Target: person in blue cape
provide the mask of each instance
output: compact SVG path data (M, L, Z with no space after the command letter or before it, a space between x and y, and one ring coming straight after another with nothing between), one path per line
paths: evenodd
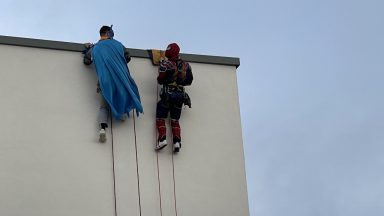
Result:
M100 107L98 117L98 122L100 126L99 137L100 142L106 142L106 128L108 128L109 109L110 110L114 118L124 120L132 109L136 109L136 114L143 113L139 92L136 84L131 75L127 64L131 58L129 53L122 43L114 39L113 40L114 33L111 26L102 26L99 32L100 34L100 40L94 45L89 43L85 44L87 49L84 52L84 64L89 65L93 62L95 66L98 79L98 88L97 92L100 93Z

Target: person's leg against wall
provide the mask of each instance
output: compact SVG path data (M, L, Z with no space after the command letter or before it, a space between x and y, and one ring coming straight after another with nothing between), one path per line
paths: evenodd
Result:
M182 102L179 102L172 104L170 108L171 123L173 139L173 148L174 152L179 152L179 151L181 147L181 128L179 122L179 121L181 114L182 106Z
M99 135L99 141L101 142L105 142L107 137L106 136L106 128L108 128L109 110L109 106L108 104L101 93L99 93L100 103L99 111L98 116L98 123L100 128Z
M156 126L158 133L157 144L156 142L155 150L160 150L164 148L167 144L166 137L166 130L165 119L166 119L168 115L169 109L167 102L163 100L161 100L157 103L156 112Z

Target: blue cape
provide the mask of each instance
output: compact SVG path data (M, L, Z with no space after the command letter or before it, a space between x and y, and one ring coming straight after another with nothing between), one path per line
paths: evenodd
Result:
M139 92L137 86L130 74L124 55L124 46L119 41L112 39L98 41L92 49L92 55L96 70L101 91L104 97L111 109L112 113L115 118L122 118L125 113L128 114L132 109L136 109L136 114L143 113L143 106L142 108Z

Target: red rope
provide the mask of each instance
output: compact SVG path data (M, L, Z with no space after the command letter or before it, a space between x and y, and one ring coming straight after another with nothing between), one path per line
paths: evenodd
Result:
M141 200L140 185L139 168L138 162L138 158L137 143L136 129L135 122L135 111L133 111L133 120L134 130L135 146L136 162L136 166L138 185L138 192L139 204L139 208L140 216L141 216Z
M115 216L117 216L117 204L116 187L116 182L115 165L114 148L113 134L113 130L112 117L111 119L111 139L112 155L112 162L113 168L112 166L113 174L113 182L114 198L114 206ZM111 117L111 114L110 115Z
M173 188L174 196L175 212L176 216L178 215L177 210L177 206L176 191L176 186L175 175L174 160L174 154L172 154L172 163L173 179Z
M161 189L160 177L159 160L159 154L160 153L156 152L157 162L157 170L158 184L159 200L160 210L161 216L162 216L162 206ZM155 137L155 143L157 143L157 137L158 135L156 125L155 123L155 132L156 130ZM157 100L155 101L158 101L158 84L156 84L157 88L156 90ZM155 120L156 122L156 119Z

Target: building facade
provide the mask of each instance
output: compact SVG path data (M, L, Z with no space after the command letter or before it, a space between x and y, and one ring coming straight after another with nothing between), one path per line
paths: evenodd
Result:
M128 65L139 89L145 114L138 117L132 113L126 121L112 120L112 124L108 130L108 141L103 144L98 142L97 116L99 103L96 91L96 77L94 68L85 66L82 61L83 44L12 37L0 36L0 93L2 101L0 108L2 114L0 152L0 215L15 216L27 215L32 216L52 215L57 216L120 216L124 215L141 216L220 216L249 216L236 72L239 62L237 58L182 54L183 58L192 65L194 76L194 83L187 89L192 101L192 109L185 108L180 120L183 140L180 153L173 154L170 144L160 152L154 152L154 145L156 141L155 111L159 88L156 81L157 68L151 64L147 50L130 49L132 60Z

